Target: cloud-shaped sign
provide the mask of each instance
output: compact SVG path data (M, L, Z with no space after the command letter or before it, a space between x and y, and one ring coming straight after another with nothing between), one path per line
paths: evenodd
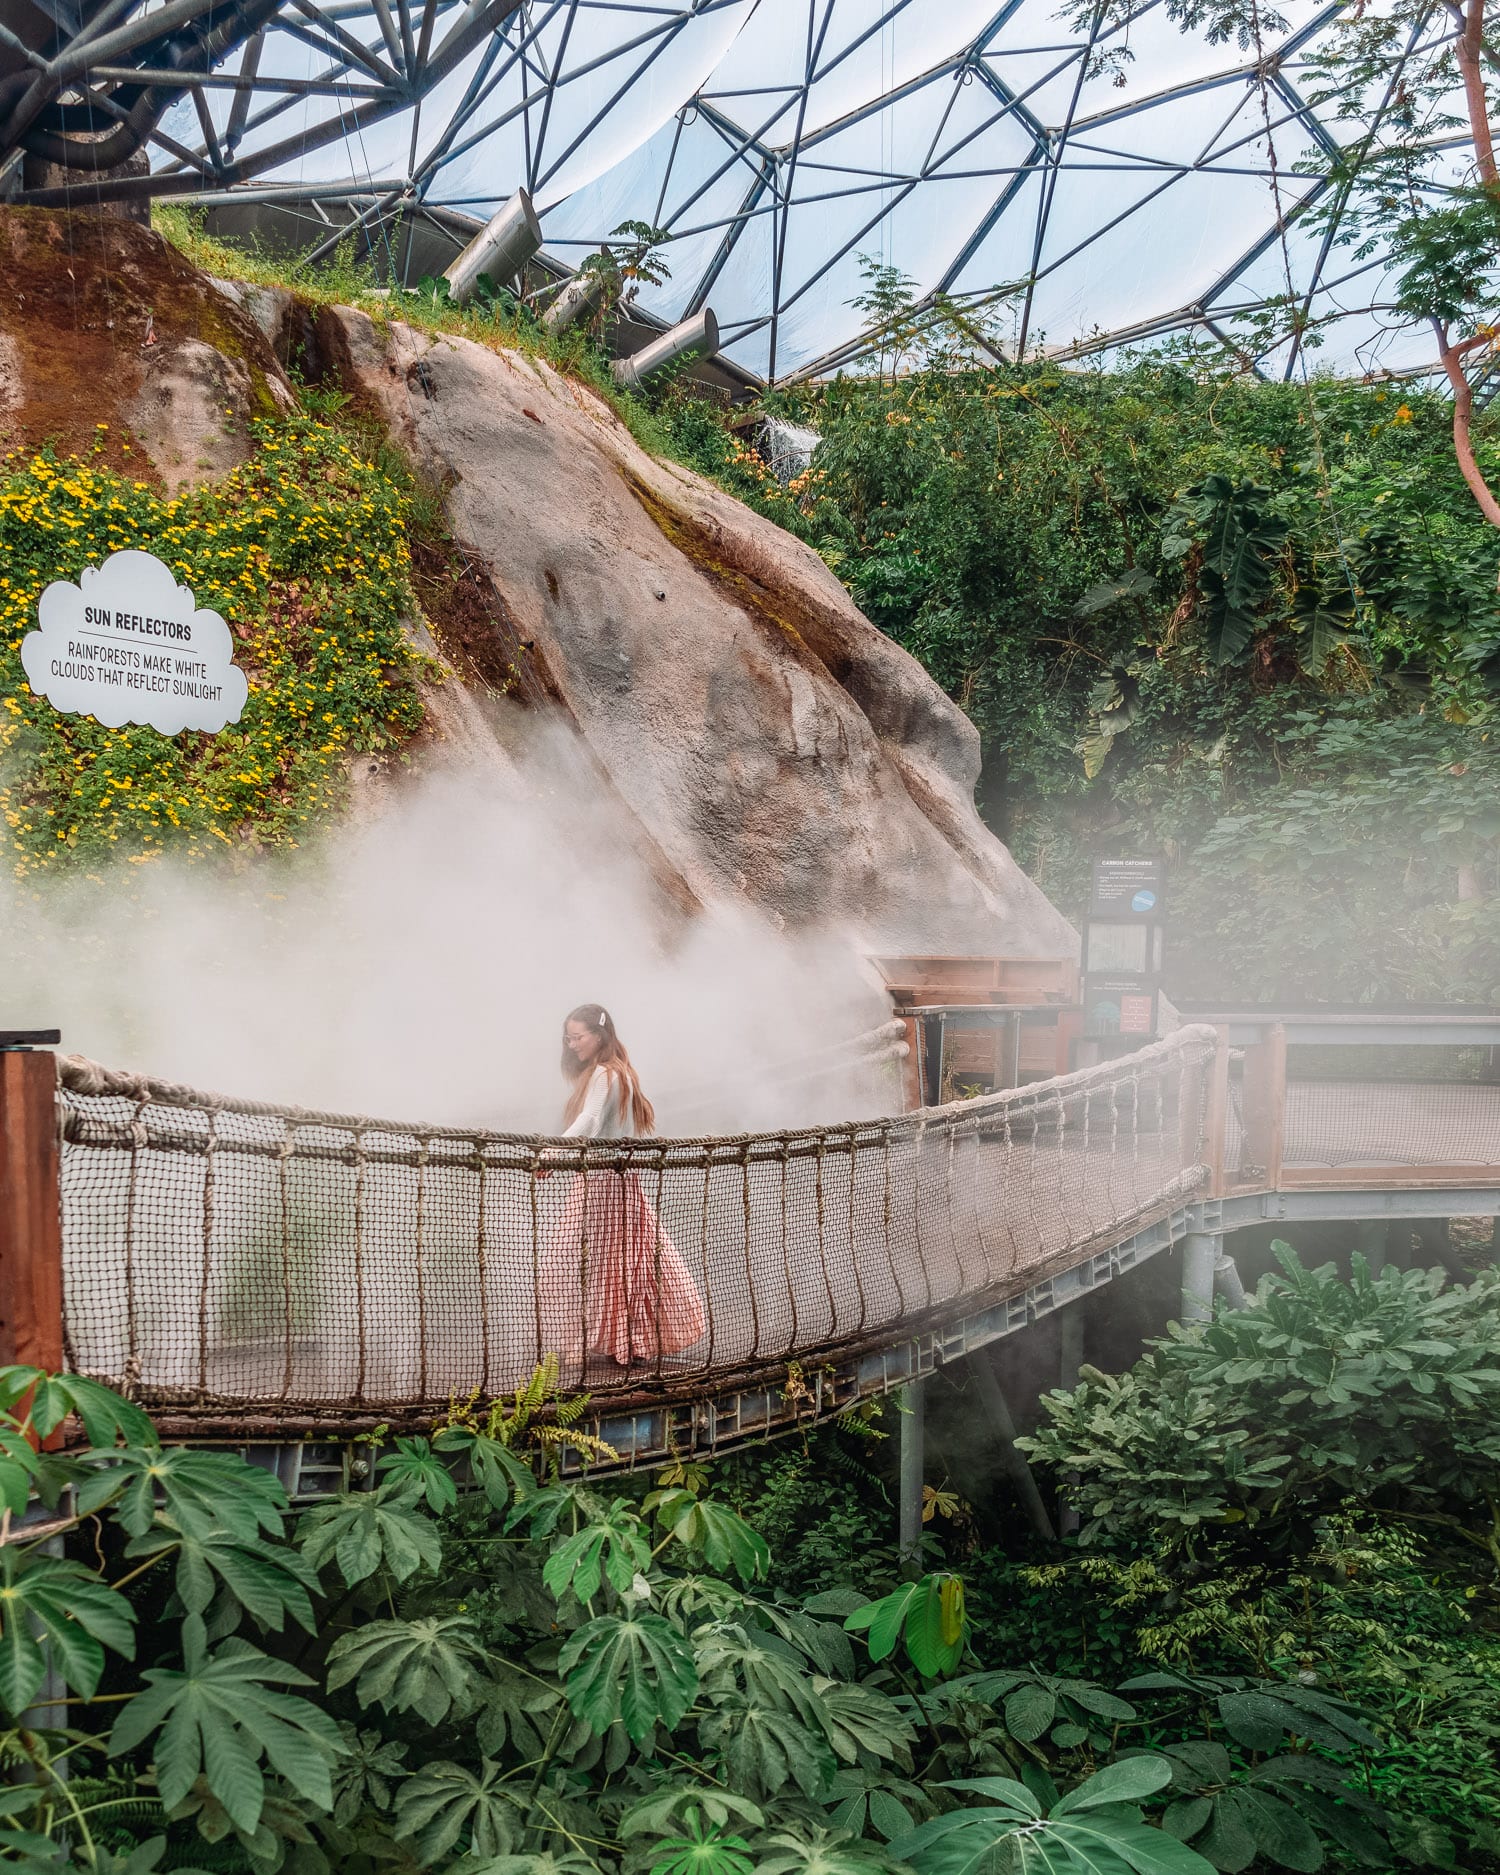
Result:
M62 713L91 715L107 727L144 723L169 736L187 728L215 733L239 718L247 698L247 678L233 663L233 643L228 626L218 612L196 607L192 589L178 585L172 571L152 554L127 549L110 555L100 567L84 569L78 584L55 581L40 596L37 629L24 638L20 654L30 689Z

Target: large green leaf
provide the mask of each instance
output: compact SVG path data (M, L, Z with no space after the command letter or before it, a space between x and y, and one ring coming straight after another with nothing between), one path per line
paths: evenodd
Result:
M178 1531L162 1526L134 1539L126 1547L127 1558L176 1555L175 1587L186 1611L196 1614L206 1613L217 1587L222 1589L264 1628L280 1631L288 1615L310 1634L316 1625L309 1595L319 1587L316 1570L297 1550L258 1542L245 1542L225 1532Z
M480 1701L480 1674L487 1660L471 1617L457 1615L369 1622L337 1640L329 1651L327 1683L331 1692L353 1680L357 1697L365 1707L377 1702L390 1712L414 1710L431 1726L472 1711Z
M701 1815L695 1814L687 1819L684 1835L665 1838L656 1844L649 1867L649 1875L752 1875L753 1864L747 1840L705 1820Z
M333 1558L347 1585L354 1586L382 1569L397 1583L405 1581L421 1567L436 1571L442 1563L442 1544L436 1527L425 1514L411 1506L405 1485L388 1483L371 1492L347 1493L311 1509L301 1520L299 1540L303 1553L315 1569Z
M493 1509L506 1512L517 1501L533 1495L538 1487L530 1468L508 1447L501 1442L463 1427L447 1427L435 1435L434 1446L438 1451L455 1453L468 1464L474 1480Z
M432 1863L451 1850L462 1835L467 1834L472 1851L478 1856L497 1857L508 1855L524 1822L524 1790L507 1790L500 1767L484 1758L477 1773L462 1765L444 1760L433 1761L402 1782L396 1797L397 1835L415 1838L425 1861Z
M598 1734L620 1720L637 1746L645 1745L657 1723L670 1732L682 1718L698 1689L699 1679L693 1652L677 1629L657 1614L604 1615L582 1626L567 1642L558 1661L572 1711Z
M103 1671L106 1646L127 1657L133 1656L135 1613L126 1600L79 1563L15 1545L0 1547L0 1700L15 1719L31 1704L47 1674L46 1646L50 1646L53 1662L68 1686L86 1698L95 1694Z
M161 1517L180 1531L206 1540L217 1534L251 1545L263 1534L280 1538L288 1502L283 1486L270 1473L230 1453L193 1447L129 1447L111 1454L109 1464L78 1487L79 1510L88 1513L114 1503L120 1523L131 1536L144 1536Z
M1163 1758L1152 1753L1123 1759L1100 1770L1063 1796L1050 1812L1054 1817L1107 1805L1136 1802L1165 1788L1172 1781L1172 1766Z
M616 1830L622 1841L639 1834L671 1835L686 1827L691 1816L700 1815L716 1828L726 1826L731 1820L757 1829L764 1826L766 1816L760 1807L742 1795L714 1785L682 1784L653 1792L633 1802L622 1814Z
M478 1688L480 1701L474 1731L481 1751L488 1756L497 1755L509 1739L514 1749L529 1759L538 1755L543 1747L549 1719L561 1697L553 1685L499 1657L490 1661L488 1674Z
M961 1578L949 1573L926 1575L849 1614L843 1623L848 1632L867 1632L871 1661L887 1659L901 1639L912 1664L928 1679L951 1673L962 1657L969 1633Z
M716 1701L713 1711L700 1723L700 1738L709 1749L718 1754L728 1785L759 1800L771 1798L793 1783L811 1798L822 1801L830 1786L836 1762L824 1736L777 1705L765 1705L736 1692Z
M849 1832L816 1824L780 1829L764 1838L758 1849L754 1875L874 1875L889 1868L888 1858L874 1845L860 1841Z
M778 1636L747 1628L735 1622L718 1622L700 1627L693 1636L696 1665L705 1690L717 1695L740 1686L752 1701L793 1714L810 1725L820 1725L814 1678L806 1670L799 1655L781 1643Z
M650 1550L640 1516L628 1500L618 1497L582 1528L556 1546L544 1566L543 1581L559 1601L570 1590L580 1602L591 1603L606 1578L617 1592L623 1593L650 1566Z
M210 1656L202 1643L200 1620L191 1616L184 1624L184 1669L146 1669L143 1689L125 1706L110 1735L109 1748L113 1755L137 1748L156 1732L155 1763L161 1797L168 1810L186 1798L200 1774L238 1829L254 1833L266 1798L263 1760L300 1795L324 1810L332 1809L331 1765L346 1749L333 1720L310 1701L275 1689L314 1684L305 1674L238 1639L230 1639Z
M844 1764L864 1763L868 1765L903 1756L915 1740L915 1731L891 1699L873 1687L834 1681L820 1677L813 1680L813 1712L835 1754Z
M643 1507L648 1513L654 1512L661 1526L687 1548L701 1554L708 1570L723 1575L733 1571L745 1584L763 1578L769 1573L770 1551L764 1539L736 1513L709 1500L699 1498L685 1488L675 1487L651 1493Z
M390 1810L394 1785L406 1774L403 1761L409 1747L405 1741L384 1739L380 1733L341 1722L339 1729L347 1754L335 1765L332 1781L335 1825L351 1826L366 1808L379 1812Z
M397 1437L395 1452L381 1459L377 1468L393 1485L415 1497L421 1496L434 1513L453 1507L457 1501L457 1487L449 1467L436 1456L426 1438Z
M1015 1688L1006 1698L1004 1708L1005 1724L1012 1737L1023 1743L1030 1743L1041 1737L1052 1724L1056 1714L1057 1702L1055 1693L1049 1687L1028 1681Z
M1118 1875L1211 1875L1213 1865L1170 1833L1144 1823L1134 1801L1162 1789L1172 1780L1172 1766L1158 1754L1139 1754L1106 1766L1052 1804L1048 1812L1034 1792L1014 1780L995 1777L952 1780L945 1787L992 1798L990 1805L951 1812L928 1821L891 1845L892 1853L926 1875L971 1875L997 1865L1031 1875Z
M72 1374L49 1375L42 1369L14 1364L0 1368L0 1410L16 1414L24 1405L26 1418L36 1433L44 1439L71 1414L78 1415L91 1446L110 1449L120 1441L133 1446L154 1444L158 1436L147 1413L100 1383Z

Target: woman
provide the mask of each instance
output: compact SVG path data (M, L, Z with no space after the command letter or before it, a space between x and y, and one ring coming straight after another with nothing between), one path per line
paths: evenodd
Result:
M568 1366L584 1354L609 1360L620 1368L655 1361L693 1346L706 1332L703 1304L691 1274L665 1233L634 1170L601 1169L576 1175L542 1271L544 1315L553 1326L553 1349ZM655 1115L606 1009L590 1003L572 1011L564 1023L562 1069L572 1084L564 1115L564 1138L625 1139L651 1133Z

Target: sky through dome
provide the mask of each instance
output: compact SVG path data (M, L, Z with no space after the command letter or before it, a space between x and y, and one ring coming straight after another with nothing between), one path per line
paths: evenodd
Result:
M728 357L758 376L783 380L855 361L863 316L852 307L865 255L898 267L918 288L989 309L1001 344L1076 356L1177 331L1234 332L1267 299L1307 303L1321 342L1308 360L1284 344L1261 359L1263 370L1410 371L1432 366L1432 336L1390 311L1391 281L1379 251L1362 255L1296 218L1328 192L1327 165L1386 107L1390 86L1352 119L1314 108L1316 58L1342 8L1291 0L1281 29L1244 48L1181 30L1157 0L1090 40L1049 0L553 0L519 5L404 109L367 106L383 73L421 61L421 36L434 47L465 13L458 0L415 0L396 17L388 0L300 3L275 18L258 49L254 106L232 126L236 91L208 94L215 133L245 159L324 125L328 140L263 170L256 182L380 199L378 217L429 205L485 217L520 185L534 196L549 254L574 265L629 218L668 230L670 282L643 291L640 304L670 320L712 305ZM161 126L185 147L207 143L198 105L183 100ZM1448 30L1438 10L1412 50L1417 57ZM320 81L312 95L263 89L278 80ZM1456 182L1472 158L1457 138L1447 156Z

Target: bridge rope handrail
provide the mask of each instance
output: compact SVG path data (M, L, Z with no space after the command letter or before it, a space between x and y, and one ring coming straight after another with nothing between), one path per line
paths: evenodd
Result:
M63 1164L65 1332L73 1366L184 1412L279 1409L421 1418L454 1396L510 1390L554 1354L562 1385L610 1397L708 1398L731 1378L775 1376L834 1353L882 1348L1092 1254L1205 1185L1204 1126L1216 1031L1197 1025L1097 1068L916 1112L757 1133L601 1141L389 1120L211 1093L69 1056L57 1063Z
M126 1099L135 1104L287 1120L298 1126L357 1131L381 1130L398 1135L476 1143L514 1144L529 1149L541 1144L567 1150L571 1142L545 1132L510 1132L423 1121L409 1121L320 1109L205 1090L138 1071L115 1069L78 1054L56 1056L59 1088L77 1095ZM743 1143L881 1130L927 1130L952 1120L989 1114L998 1109L1046 1103L1062 1092L1070 1093L1119 1082L1125 1063L1133 1073L1180 1052L1187 1043L1215 1047L1218 1033L1210 1024L1186 1025L1124 1058L992 1093L960 1099L908 1113L782 1129L722 1134L650 1136L641 1139L591 1142L593 1152L610 1146L623 1151L721 1145L740 1147Z

